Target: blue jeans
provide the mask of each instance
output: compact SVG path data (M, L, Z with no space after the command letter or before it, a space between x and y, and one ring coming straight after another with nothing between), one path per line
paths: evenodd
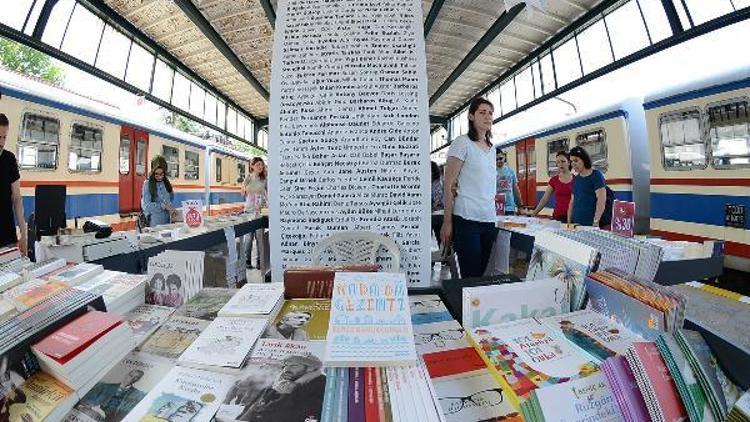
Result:
M486 222L479 222L465 219L457 215L453 215L453 247L458 257L459 264L460 268L461 278L475 277L479 277L483 275L488 264L492 248L497 237L498 230L494 223Z

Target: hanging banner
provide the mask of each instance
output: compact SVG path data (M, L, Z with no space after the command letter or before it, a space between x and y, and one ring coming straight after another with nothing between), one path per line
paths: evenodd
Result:
M401 270L405 272L411 285L428 284L430 277L430 209L429 128L425 56L421 2L416 0L280 0L278 6L272 69L269 150L269 178L272 278L281 281L283 268L310 264L312 248L322 239L334 233L351 230L371 231L390 237L400 246ZM389 261L380 259L380 263L389 271Z

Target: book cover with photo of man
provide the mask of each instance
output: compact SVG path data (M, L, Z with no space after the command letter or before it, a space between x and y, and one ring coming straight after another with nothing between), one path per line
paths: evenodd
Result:
M325 340L328 329L330 312L330 300L324 299L292 299L285 302L275 319L268 327L264 333L263 338L270 338L284 340L306 341L311 340Z

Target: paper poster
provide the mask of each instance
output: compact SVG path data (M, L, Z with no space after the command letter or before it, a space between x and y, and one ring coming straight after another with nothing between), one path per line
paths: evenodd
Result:
M310 265L312 248L322 239L341 231L362 230L382 234L394 240L400 247L400 266L411 285L428 285L430 277L430 204L429 127L424 39L421 2L416 0L281 0L278 5L275 35L270 111L269 180L272 271L274 280L281 280L284 267ZM382 253L378 262L391 271L389 254Z
M182 201L182 214L184 222L188 228L198 228L204 225L203 215L203 204L202 200L188 200L186 201Z
M618 234L628 237L633 237L634 233L635 203L631 202L615 200L613 204L612 215L612 222L611 231Z

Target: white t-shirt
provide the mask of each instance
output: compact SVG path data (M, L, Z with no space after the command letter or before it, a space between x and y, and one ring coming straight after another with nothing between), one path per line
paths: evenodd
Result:
M453 140L448 151L448 156L456 158L464 162L458 177L458 193L455 199L453 213L465 219L480 222L496 222L495 200L496 190L496 166L495 162L496 150L493 146L486 151L482 150L479 144L473 141L466 135L462 135Z

